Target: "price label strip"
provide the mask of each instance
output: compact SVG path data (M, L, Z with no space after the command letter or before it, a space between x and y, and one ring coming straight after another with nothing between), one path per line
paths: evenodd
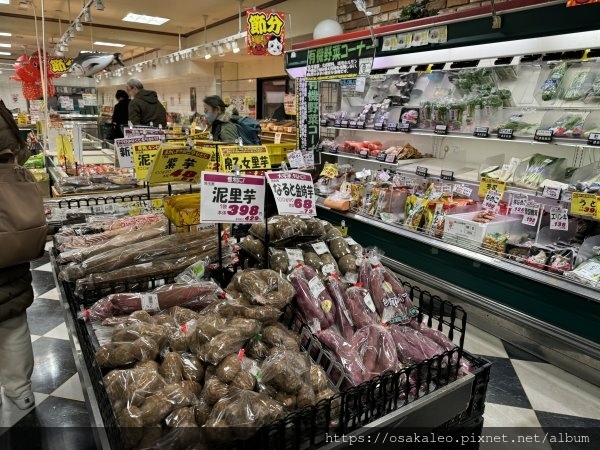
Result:
M509 128L503 128L498 130L498 137L499 139L512 140L514 137L514 130Z
M448 127L445 125L437 125L434 130L434 134L443 135L447 135L448 133Z
M316 200L312 176L308 173L293 170L282 172L266 172L268 182L273 192L278 211L280 215L296 215L300 214L312 216L316 216Z
M568 231L568 213L567 209L560 207L554 207L550 209L550 230Z
M553 131L551 130L537 129L534 135L534 140L540 142L545 142L547 143L552 141L553 135Z
M441 179L447 181L453 181L454 179L454 173L453 171L445 170L441 170Z
M481 137L485 138L489 137L489 129L488 127L484 127L478 126L479 127L475 127L473 134L473 135L477 137Z
M265 178L251 175L239 175L203 172L201 176L201 223L259 223L264 221Z
M471 196L473 190L469 187L462 184L455 184L452 189L452 192L459 195L467 198Z
M596 146L600 146L600 133L590 133L590 134L587 141L588 145Z
M536 226L538 222L540 209L540 204L533 202L529 202L526 206L522 221L522 225L523 224L530 226Z

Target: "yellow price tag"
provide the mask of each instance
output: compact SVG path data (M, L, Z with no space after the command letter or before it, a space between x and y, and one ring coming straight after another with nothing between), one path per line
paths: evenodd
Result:
M177 126L173 126L173 134L181 134L183 133L183 129L181 125L175 125Z
M149 171L146 179L150 184L172 182L180 182L199 183L200 179L200 173L205 170L210 161L211 155L210 149L196 148L191 148L174 145L163 144L157 154L153 164Z
M579 192L573 192L571 199L570 214L598 218L600 218L600 197L594 194Z
M220 160L219 171L224 172L230 172L234 170L235 165L242 171L263 170L271 169L271 163L268 150L266 146L241 146L234 145L230 146L219 146Z
M158 154L161 144L160 142L152 142L148 143L137 143L132 145L131 150L133 155L133 159L135 175L137 180L141 181L145 180L157 154Z
M483 198L487 193L487 192L492 190L502 194L506 191L506 182L496 179L483 177L480 182L479 186L478 195Z
M27 125L28 121L27 118L27 114L23 113L18 113L17 118L17 124L20 125Z
M326 163L325 163L324 167L320 175L320 176L330 178L332 179L337 177L338 175L338 168L336 164Z

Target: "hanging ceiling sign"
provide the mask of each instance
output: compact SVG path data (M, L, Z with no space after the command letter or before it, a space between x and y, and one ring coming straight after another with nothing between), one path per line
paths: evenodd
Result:
M247 30L246 43L248 54L256 56L279 56L283 55L284 42L285 36L285 13L251 9L246 11L247 25Z
M62 74L67 72L73 63L73 58L68 58L52 57L48 59L49 71L54 74Z
M376 48L370 38L348 43L333 44L328 46L311 49L308 50L306 79L311 80L342 79L355 78L369 75L371 71Z
M596 3L600 3L600 0L567 0L567 7L571 7L584 5Z

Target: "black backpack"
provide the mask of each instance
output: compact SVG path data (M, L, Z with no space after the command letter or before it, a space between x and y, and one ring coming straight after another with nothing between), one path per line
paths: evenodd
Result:
M261 140L260 136L261 130L259 123L255 120L249 117L245 116L235 116L230 119L231 123L235 124L239 135L242 139L244 145L261 145Z

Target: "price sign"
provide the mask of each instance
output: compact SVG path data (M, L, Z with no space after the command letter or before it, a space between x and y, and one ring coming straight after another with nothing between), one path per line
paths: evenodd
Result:
M424 177L427 177L428 169L427 167L417 166L416 171L416 175Z
M392 154L388 154L390 155L385 155L385 162L388 163L395 163L396 161L396 155Z
M456 221L452 219L447 219L448 223L448 232L450 235L459 236L472 239L475 237L478 225L469 223L462 221Z
M173 126L173 134L178 135L184 134L183 133L183 127L180 125L177 125Z
M287 159L291 168L301 168L305 167L305 163L304 158L302 152L298 150L295 150L287 154Z
M349 122L349 128L356 129L357 127L357 121L352 120L350 121Z
M146 181L151 184L170 182L180 182L199 183L200 177L200 173L206 169L210 161L213 152L212 149L204 148L200 147L194 148L162 144L160 149L156 156L147 176Z
M320 124L322 127L326 127L327 125L327 121L328 123L327 119L323 119L325 118L321 119L320 120Z
M340 127L341 125L341 119L335 119L334 124L335 127Z
M120 168L134 168L133 159L132 145L137 143L148 142L153 142L159 144L161 140L161 137L157 135L144 135L127 138L118 138L114 140L115 149L119 163Z
M454 179L454 173L453 171L443 170L441 172L441 179L444 180L449 181L453 181Z
M473 135L477 137L483 137L485 138L489 136L489 129L488 127L484 127L478 126L479 127L475 127Z
M598 196L594 194L578 192L573 192L572 194L570 212L571 214L585 216L590 217L594 217L597 215L600 205L600 200Z
M377 178L383 182L387 182L391 177L388 172L384 171L382 171L378 173Z
M318 255L322 255L329 252L329 248L326 246L328 245L323 242L317 242L312 244L313 249L314 249L316 254Z
M392 123L387 123L387 128L386 126L387 131L396 132L398 128L398 123L394 122L390 122Z
M278 211L280 215L296 215L301 214L305 215L316 216L316 201L312 178L310 174L298 171L287 171L283 172L266 172L268 182L273 192Z
M241 171L252 170L263 170L272 168L268 150L265 146L241 146L234 145L230 146L219 146L220 160L222 164L219 169L226 172L231 172L236 165Z
M450 194L452 191L452 185L448 184L442 184L440 187L440 191L445 194Z
M203 172L201 176L201 223L258 223L264 221L265 177L246 175L239 175Z
M529 202L525 207L525 211L523 216L522 223L526 225L532 226L536 226L538 221L540 208L540 204L533 202Z
M331 147L328 151L328 153L337 154L338 152L338 148L336 147Z
M388 155L387 155L383 152L382 152L377 155L376 159L379 161L385 162Z
M377 130L383 130L383 126L384 126L383 122L376 122L374 125L374 129Z
M302 151L302 155L304 160L305 167L310 169L314 168L315 163L314 156L314 151L310 150L305 150L307 151Z
M149 143L137 143L132 145L133 159L136 180L146 180L150 169L152 167L154 160L160 149L161 143L159 142L153 142Z
M326 163L325 163L324 167L320 175L322 177L332 178L331 179L338 177L338 168L336 164Z
M140 128L131 128L125 127L123 131L125 138L129 137L149 135L162 136L160 140L165 141L165 130L161 128L154 128L150 127Z
M561 193L561 189L559 188L552 187L546 186L543 191L542 196L546 198L555 199L557 200L560 199Z
M445 125L437 125L434 130L434 134L442 135L446 135L448 132L448 127Z
M467 198L471 196L472 192L472 188L470 188L464 185L460 184L455 184L452 189L452 192L456 194Z
M491 178L483 177L480 182L479 186L478 195L481 197L485 196L486 192L490 190L494 190L498 192L503 193L506 189L506 183L507 182Z
M365 122L364 120L360 120L356 122L356 128L360 129L364 129L365 127Z
M520 215L525 214L525 208L529 201L528 195L524 194L518 194L513 196L510 202L511 214Z
M410 132L410 123L399 123L398 126L397 130L401 132L405 132L406 133Z
M281 142L282 137L282 133L280 132L275 132L274 137L274 144L280 144Z
M550 209L550 230L568 231L568 214L567 209L560 207L554 207Z
M498 137L499 139L512 140L514 137L514 130L509 128L502 128L498 130Z
M590 134L588 137L587 144L589 145L596 146L600 146L600 133L590 133Z
M359 152L359 156L364 159L367 159L368 157L368 150L362 150Z
M340 124L340 127L343 128L348 128L349 124L349 121L347 120L342 120Z
M552 140L553 135L553 131L551 130L537 129L534 135L534 140L540 142L551 142Z
M489 190L486 194L482 204L483 208L489 210L495 210L498 206L502 197L502 193L494 190Z

